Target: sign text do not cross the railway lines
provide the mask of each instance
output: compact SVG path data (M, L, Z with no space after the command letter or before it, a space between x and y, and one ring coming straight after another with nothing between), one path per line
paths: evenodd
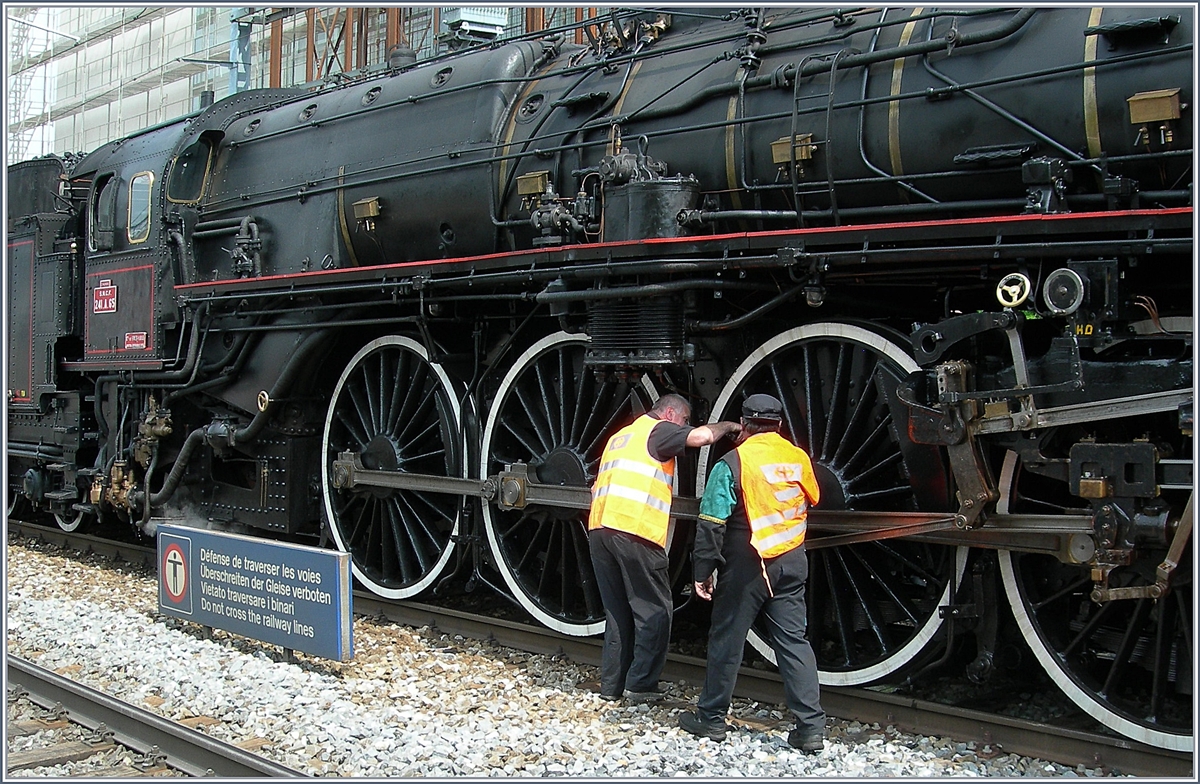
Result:
M185 527L162 525L158 527L159 608L166 614L291 649L345 662L353 657L349 554Z

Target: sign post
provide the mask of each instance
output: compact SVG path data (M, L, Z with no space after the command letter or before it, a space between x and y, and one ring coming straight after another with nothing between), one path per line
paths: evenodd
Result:
M346 553L179 526L159 525L158 530L159 608L166 614L280 646L339 661L353 659L350 556Z

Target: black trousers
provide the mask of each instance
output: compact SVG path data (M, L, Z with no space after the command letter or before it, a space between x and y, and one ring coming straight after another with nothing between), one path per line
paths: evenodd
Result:
M713 598L712 619L708 642L706 679L698 704L700 718L710 721L724 720L730 706L738 668L742 661L747 633L760 614L769 633L784 686L787 706L796 718L797 728L820 736L825 730L825 714L820 706L818 670L814 652L805 635L807 621L805 595L808 561L804 546L764 562L748 541L732 538L735 532L729 532L723 550L726 562L719 571Z
M591 558L605 611L606 624L601 667L601 694L619 697L625 690L642 692L655 690L666 659L673 609L669 582L668 557L663 549L638 537L611 529L599 528L589 534Z

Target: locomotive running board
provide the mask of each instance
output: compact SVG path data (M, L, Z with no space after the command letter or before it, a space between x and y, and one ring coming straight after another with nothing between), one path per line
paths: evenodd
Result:
M1094 555L1093 523L1091 515L1024 515L996 514L988 516L983 527L968 532L956 529L953 515L946 512L901 512L831 511L816 509L809 511L809 531L827 535L810 537L808 546L813 549L902 537L955 546L961 545L1053 554L1065 562L1084 563ZM483 480L365 469L357 452L342 452L332 466L332 484L339 489L374 487L467 496L494 503L502 509L518 509L536 505L585 510L591 506L591 491L586 487L542 484L533 480L526 464L507 465L504 471ZM698 517L699 499L675 495L670 514L677 519L692 520Z

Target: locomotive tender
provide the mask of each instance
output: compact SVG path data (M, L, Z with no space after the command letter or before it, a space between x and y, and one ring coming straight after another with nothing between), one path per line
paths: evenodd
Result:
M825 684L864 684L913 673L959 646L975 646L969 674L986 679L1014 625L1054 680L1089 713L1124 735L1165 748L1192 748L1193 80L1192 7L617 10L587 23L582 46L567 27L416 62L399 55L384 69L341 75L318 90L252 90L73 158L44 157L8 169L8 508L43 511L68 530L98 522L152 534L155 518L195 515L208 525L347 549L360 584L381 596L409 598L459 576L498 587L541 622L570 634L598 634L604 619L586 548L588 488L606 438L667 390L684 394L707 422L736 417L743 395L768 391L786 402L785 433L814 457L823 503L811 516L810 632ZM695 498L717 453L707 449L681 475L670 553L684 602Z

